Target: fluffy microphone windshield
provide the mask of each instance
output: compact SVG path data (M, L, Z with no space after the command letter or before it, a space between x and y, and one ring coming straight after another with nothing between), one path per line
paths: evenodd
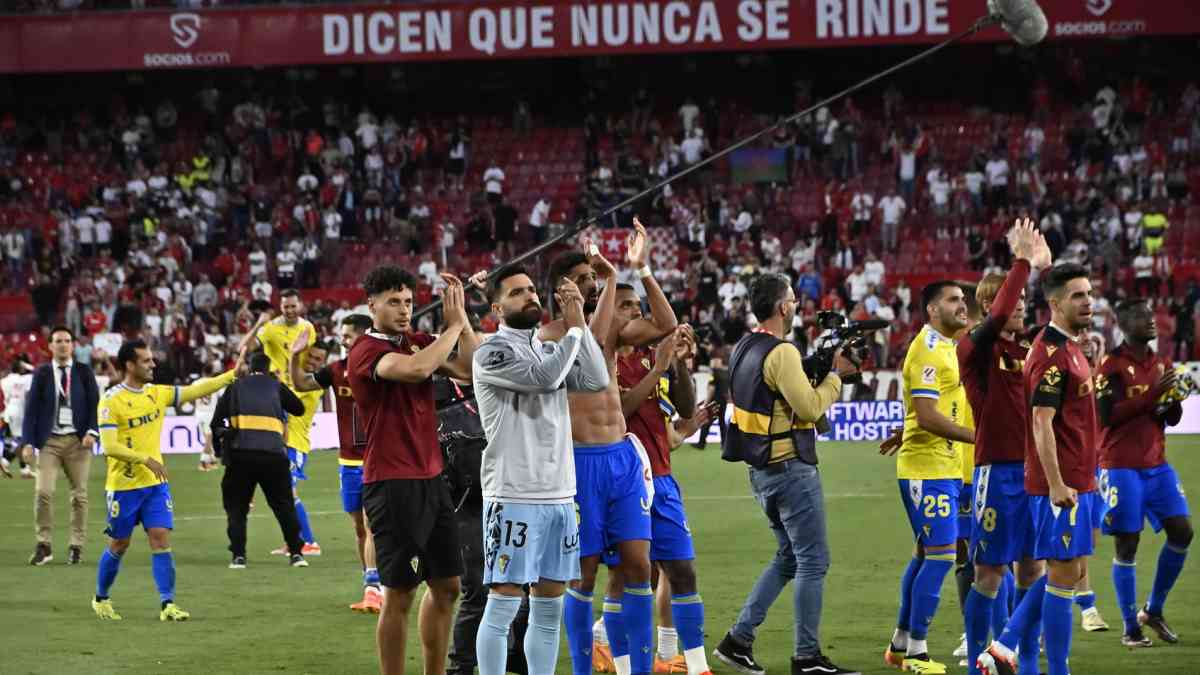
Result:
M1043 11L1034 0L988 0L989 13L1000 18L1002 28L1012 36L1016 42L1023 46L1031 46L1043 40L1047 33L1048 25L1046 17Z

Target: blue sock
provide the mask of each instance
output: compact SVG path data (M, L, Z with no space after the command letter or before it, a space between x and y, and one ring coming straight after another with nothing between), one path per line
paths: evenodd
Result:
M106 547L98 562L96 597L103 599L108 598L110 589L118 574L122 557L114 554Z
M603 612L602 617L606 633L608 637L610 649L614 662L619 658L629 656L629 639L622 613L622 603L620 599L605 597L603 605Z
M152 556L152 572L161 602L165 603L173 601L175 588L175 568L172 552L168 549L161 551L153 551Z
M982 592L973 584L967 596L965 607L965 613L968 673L972 675L978 675L979 671L976 666L976 661L988 644L988 632L992 619L993 607L1002 603L998 601L997 596L990 596Z
M296 511L300 527L300 531L301 539L306 543L315 543L315 539L310 524L306 509L302 501L297 497L294 501Z
M1022 595L1021 600L1010 617L1003 632L998 641L1010 650L1020 649L1020 675L1037 675L1038 671L1039 642L1043 601L1047 580L1044 574L1028 589L1017 589L1017 593Z
M910 618L910 635L913 640L925 640L933 617L936 613L940 599L940 592L946 576L953 567L956 553L952 552L941 554L927 555L913 583L912 590L912 606Z
M369 586L380 587L380 578L377 568L372 567L364 569L363 578L363 582L364 586Z
M649 675L652 671L654 651L653 640L654 635L653 624L653 616L654 594L648 582L641 584L627 584L624 589L624 595L622 599L622 616L629 639L631 670L632 675Z
M702 600L698 593L686 595L673 595L671 604L672 616L683 651L704 646L704 628L705 612Z
M1010 611L1009 613L1010 617L1015 613L1017 608L1021 603L1028 592L1030 588L1024 588L1016 586L1014 581L1014 593L1012 601L1010 604Z
M1138 628L1137 617L1138 606L1136 584L1136 563L1123 561L1113 558L1112 575L1116 596L1123 620L1125 634L1127 635L1133 632Z
M1164 604L1170 591L1173 587L1183 568L1187 554L1187 548L1179 549L1167 542L1161 550L1152 589L1147 605L1147 613L1157 616L1162 616Z
M564 621L568 639L569 652L572 660L572 672L576 675L592 675L592 596L568 587L564 602Z
M1072 602L1074 593L1072 588L1063 588L1047 584L1043 601L1042 621L1045 640L1049 675L1069 675L1068 658L1071 643L1073 619Z
M505 675L508 652L508 637L511 624L519 611L522 599L518 597L513 597L492 593L488 597L476 639L476 654L480 675ZM532 622L530 628L532 633Z
M524 640L524 649L529 673L554 673L556 668L560 638L560 625L562 621L563 602L562 598L548 598L530 597L529 621Z
M1012 579L1011 575L1006 574L998 590L996 600L992 606L991 625L992 637L995 638L1001 635L1008 620L1010 612L1011 595L1013 591Z
M897 626L901 630L906 631L910 630L910 619L912 603L912 594L913 584L922 566L922 559L912 558L909 562L902 576L900 592L900 603Z
M1087 592L1075 592L1073 599L1074 604L1079 606L1082 611L1085 611L1094 607L1095 605L1095 594L1092 590Z

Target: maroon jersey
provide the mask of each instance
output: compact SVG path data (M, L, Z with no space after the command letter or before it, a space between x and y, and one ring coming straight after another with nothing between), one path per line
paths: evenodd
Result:
M375 377L376 366L386 354L402 353L410 356L434 342L432 336L422 333L389 336L372 331L355 341L349 356L349 379L354 399L363 415L367 440L364 455L364 483L396 479L423 479L434 478L443 472L443 460L437 434L437 418L432 377L420 383L406 383L385 380Z
M343 465L362 466L367 439L360 412L354 400L348 375L349 359L342 359L323 368L313 375L315 380L322 388L332 388L335 398L339 437L339 463Z
M1034 340L1025 363L1025 390L1032 407L1048 407L1056 410L1052 423L1061 477L1066 485L1080 492L1094 491L1096 487L1098 437L1097 416L1091 369L1087 359L1078 343L1051 324ZM1027 425L1025 482L1027 494L1044 496L1049 494L1048 482L1038 456L1031 416Z
M1138 359L1126 345L1120 345L1102 360L1097 378L1097 400L1102 427L1101 467L1106 468L1152 468L1165 463L1165 431L1164 420L1156 415L1155 387L1160 378L1174 367L1167 358L1157 355L1148 348L1144 359Z
M641 441L647 452L653 476L665 476L671 474L670 454L671 450L666 427L668 423L667 412L663 407L662 385L661 381L653 391L626 420L627 429ZM632 389L650 372L654 357L652 351L642 348L617 359L617 370L619 387L623 390Z
M1014 341L1001 337L1000 333L1014 310L1028 281L1031 266L1027 260L1018 259L1002 284L984 320L957 343L957 352L961 378L975 421L975 466L1024 461L1028 428L1029 408L1025 393L1023 368L1030 343L1021 336Z

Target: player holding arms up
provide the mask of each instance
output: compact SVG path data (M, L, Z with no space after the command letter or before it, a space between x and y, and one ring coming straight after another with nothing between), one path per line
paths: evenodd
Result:
M1190 379L1182 385L1168 358L1156 354L1148 344L1157 337L1153 310L1145 299L1130 299L1118 304L1115 312L1125 340L1102 361L1097 379L1097 399L1103 435L1101 454L1101 492L1106 494L1110 509L1103 521L1103 533L1115 536L1116 553L1111 574L1124 621L1123 645L1130 647L1150 646L1151 641L1143 635L1141 626L1150 626L1164 642L1175 643L1179 638L1163 619L1163 605L1183 567L1193 535L1188 506L1179 477L1165 458L1165 426L1178 424L1182 416L1181 400L1190 392ZM1152 591L1144 607L1137 604L1135 557L1145 517L1156 532L1165 529L1168 537L1160 553Z
M568 391L603 392L609 385L609 374L604 355L584 321L584 299L573 282L564 279L555 293L568 331L555 343L543 343L537 336L542 310L534 284L522 267L509 267L499 272L489 288L493 311L501 317L501 329L475 352L474 374L475 394L488 443L483 453L481 475L484 504L484 558L483 583L491 588L477 637L476 653L481 675L503 675L506 671L509 628L520 607L526 583L530 590L530 623L523 643L530 675L551 675L556 668L565 583L580 578L578 509L574 505L576 482L568 399Z
M952 281L936 281L923 288L921 300L929 321L910 344L903 366L903 393L906 412L903 435L897 460L897 471L902 501L916 541L915 552L902 577L898 623L884 657L887 664L907 671L937 675L946 673L946 666L930 659L926 641L927 631L938 606L943 579L955 563L959 495L962 488L963 465L960 444L975 442L974 430L963 425L967 403L961 382L954 341L950 337L967 326L967 307L962 289Z
M1092 511L1094 503L1087 494L1095 491L1098 447L1096 405L1091 368L1079 343L1090 323L1092 311L1091 287L1086 267L1066 263L1045 272L1042 285L1052 312L1051 322L1032 343L1024 368L1025 392L1032 406L1026 448L1025 486L1035 529L1034 557L1048 563L1048 575L1027 593L1002 635L977 661L978 668L989 675L1017 673L1013 650L1017 640L1038 626L1037 613L1039 607L1050 675L1067 675L1072 628L1074 587L1082 574L1082 559L1093 552Z
M129 547L133 530L140 523L147 533L152 553L152 572L161 600L160 621L185 621L191 616L175 604L175 568L168 535L173 526L173 508L167 475L160 449L160 438L166 409L218 391L235 380L236 368L216 377L203 379L185 387L151 384L156 364L151 351L143 340L124 342L118 353L118 363L124 372L124 379L101 398L98 408L100 439L107 461L106 487L110 544L98 562L96 593L92 601L92 609L100 619L121 620L111 602L109 593L119 571L122 558ZM244 355L239 354L239 366Z

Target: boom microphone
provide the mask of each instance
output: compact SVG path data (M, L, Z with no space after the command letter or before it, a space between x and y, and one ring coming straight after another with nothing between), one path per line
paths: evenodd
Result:
M1027 47L1038 43L1045 38L1048 28L1048 23L1044 13L1035 0L988 0L988 8L991 15L999 19L1001 27L1019 44Z

